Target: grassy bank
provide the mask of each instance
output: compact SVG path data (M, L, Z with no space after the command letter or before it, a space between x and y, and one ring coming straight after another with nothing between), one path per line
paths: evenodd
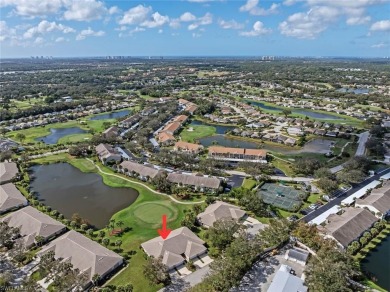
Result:
M32 143L33 144L40 143L35 139L46 136L51 134L50 129L78 127L86 131L87 133L67 135L59 139L58 143L70 143L79 142L83 141L92 137L91 132L96 133L102 133L105 129L103 124L106 123L114 124L117 120L115 119L91 120L89 119L92 117L108 113L102 113L100 114L87 116L82 118L78 120L73 120L62 123L55 123L39 127L35 127L27 129L9 132L5 135L8 137L18 142L23 142L15 136L19 133L24 134L26 138L23 141L24 144ZM131 110L134 108L129 108L123 109L117 111L127 110Z
M215 127L211 126L201 125L191 125L193 126L188 126L182 130L180 134L181 138L183 141L195 143L198 139L214 135L216 131ZM190 127L194 130L192 131L188 131Z
M310 120L318 121L336 124L341 124L353 126L360 128L364 128L364 121L348 116L326 111L306 109L294 108L289 108L287 109L294 110L303 110L314 113L326 114L338 118L343 118L341 119L324 119L309 117ZM284 114L280 111L287 108L283 107L273 103L262 101L258 101L266 106L270 106L280 109L276 110L260 108L262 112L271 114L276 115L282 115ZM292 113L289 117L293 117L305 119L306 115L298 113ZM245 99L241 101L247 102L251 102L253 100L245 100Z
M107 234L105 237L110 239L111 243L119 239L122 241L121 249L123 254L127 254L130 258L126 267L112 279L108 284L115 285L123 285L128 283L132 283L134 287L134 291L156 291L163 286L151 285L143 275L143 265L147 262L143 252L140 248L141 243L157 236L158 236L157 230L161 225L161 216L166 213L168 221L168 227L172 230L181 226L181 222L184 217L185 211L191 206L177 204L173 202L166 196L155 194L144 187L118 177L109 176L98 171L94 164L83 158L75 158L66 153L60 154L37 159L33 162L43 163L67 162L84 172L95 172L102 176L104 183L112 187L126 187L135 189L139 192L139 196L135 202L111 217L117 221L123 221L123 227L129 227L131 230L119 236L111 236ZM104 172L113 173L112 169L99 165ZM107 229L103 229L106 233Z

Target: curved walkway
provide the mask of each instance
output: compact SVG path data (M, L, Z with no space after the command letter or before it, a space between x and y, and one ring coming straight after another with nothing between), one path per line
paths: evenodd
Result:
M156 194L167 196L170 199L176 203L180 204L187 205L199 204L204 203L204 199L203 201L193 202L184 202L180 201L169 195L168 194L159 192L142 183L131 180L118 175L109 173L102 170L98 165L94 163L94 161L88 158L85 158L89 161L94 164L94 165L98 170L100 172L104 174L109 176L113 176L127 181L135 184L140 185L144 187L150 191Z

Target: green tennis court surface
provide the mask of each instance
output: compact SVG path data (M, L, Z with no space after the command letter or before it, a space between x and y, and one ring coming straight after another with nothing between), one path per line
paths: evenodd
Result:
M293 210L301 206L302 200L300 197L301 192L293 188L289 187L282 186L277 184L266 183L261 186L258 193L261 197L265 203L272 205L276 207L288 210Z

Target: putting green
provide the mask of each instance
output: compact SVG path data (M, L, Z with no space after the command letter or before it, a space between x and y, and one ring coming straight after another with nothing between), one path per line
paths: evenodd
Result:
M133 210L133 215L145 223L150 224L157 225L161 225L162 216L164 213L167 217L167 221L174 221L177 217L177 210L167 204L163 203L150 202L146 202L139 205Z

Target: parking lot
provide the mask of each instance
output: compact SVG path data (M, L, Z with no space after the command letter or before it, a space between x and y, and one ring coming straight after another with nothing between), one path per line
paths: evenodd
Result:
M285 253L287 249L283 249L280 253L274 256L271 256L263 260L260 260L254 264L250 271L246 273L239 286L235 288L231 289L231 292L243 292L241 291L250 292L263 292L267 291L270 285L275 274L283 263L291 267L295 272L296 276L301 277L304 267L296 262L289 261L284 258Z

